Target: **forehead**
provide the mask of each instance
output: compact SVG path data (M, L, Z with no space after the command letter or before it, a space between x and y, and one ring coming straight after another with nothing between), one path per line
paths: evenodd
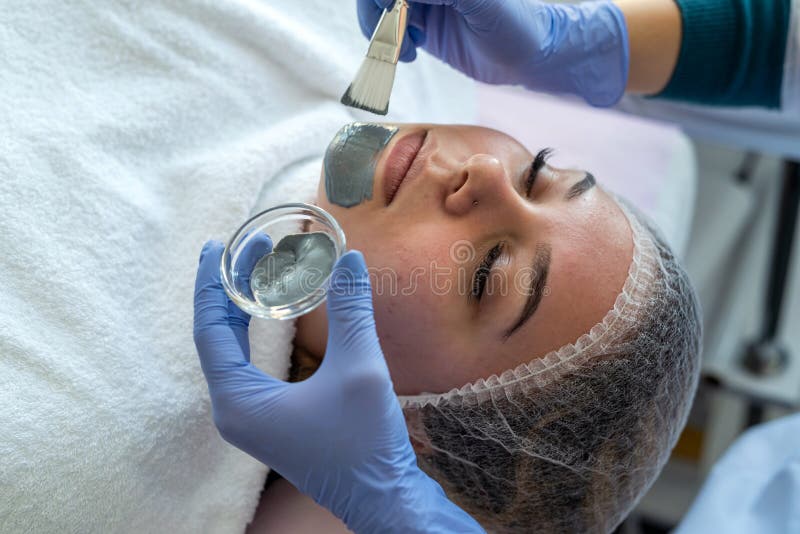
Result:
M599 187L595 200L583 209L564 211L564 217L556 227L554 233L545 238L552 243L552 259L545 296L535 316L516 334L507 341L505 350L520 354L518 364L525 363L576 341L600 322L613 307L627 280L633 256L633 235L628 219L615 200Z

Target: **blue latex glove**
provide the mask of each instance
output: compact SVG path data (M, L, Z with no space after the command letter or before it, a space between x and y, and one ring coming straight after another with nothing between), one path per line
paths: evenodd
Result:
M219 280L223 243L208 242L201 253L195 292L194 338L211 397L215 424L224 439L271 467L299 489L344 521L348 528L357 533L388 532L484 532L472 518L446 498L440 486L418 468L401 409L393 387L375 329L370 284L362 254L349 251L336 263L327 300L329 331L326 354L319 370L306 381L289 384L263 373L249 362L248 315L237 308L227 297ZM271 242L262 234L245 252L243 261L253 264L271 248Z
M401 55L402 61L412 61L416 56L416 48L420 47L473 78L486 83L521 85L533 90L579 95L592 105L607 106L615 104L623 95L627 82L629 55L627 31L623 15L615 5L608 1L588 2L577 5L552 5L532 0L410 0L409 24ZM393 0L358 0L359 21L364 34L370 37L384 8L393 4Z

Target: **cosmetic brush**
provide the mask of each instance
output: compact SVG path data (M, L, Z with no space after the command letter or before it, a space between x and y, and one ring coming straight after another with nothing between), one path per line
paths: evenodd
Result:
M381 115L387 114L397 66L407 25L408 5L407 0L396 0L392 9L385 10L372 36L367 54L354 80L341 99L342 104Z

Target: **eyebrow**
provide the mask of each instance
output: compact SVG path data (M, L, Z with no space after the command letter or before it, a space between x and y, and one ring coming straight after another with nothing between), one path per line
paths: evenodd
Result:
M504 341L506 340L522 327L534 314L538 308L544 295L548 277L551 260L551 246L548 244L539 244L536 248L536 254L530 269L532 273L528 290L528 297L520 315L512 327L507 330L504 335Z
M566 200L571 200L580 196L597 185L596 184L596 179L591 173L587 172L583 180L580 181L574 185L566 192L565 197Z

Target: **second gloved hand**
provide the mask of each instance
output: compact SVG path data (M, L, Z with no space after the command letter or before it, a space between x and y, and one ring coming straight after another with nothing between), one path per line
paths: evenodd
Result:
M288 383L269 376L251 364L248 336L249 317L229 300L220 282L220 263L223 252L223 243L209 242L203 249L196 279L194 338L211 397L215 422L224 439L276 470L297 488L334 513L354 532L483 532L478 523L447 499L439 485L418 468L403 416L375 330L370 282L362 255L351 251L338 260L331 278L327 302L329 328L326 354L316 374L301 383ZM252 264L271 249L271 241L263 235L256 239L244 262Z
M401 57L405 62L416 58L416 48L420 47L476 80L488 83L522 85L530 89L554 93L568 93L580 96L594 106L612 106L623 96L627 82L629 51L627 32L623 15L615 5L608 1L588 2L576 5L552 5L532 0L410 0L409 26ZM362 32L370 37L384 8L393 4L393 0L359 0L358 9Z

